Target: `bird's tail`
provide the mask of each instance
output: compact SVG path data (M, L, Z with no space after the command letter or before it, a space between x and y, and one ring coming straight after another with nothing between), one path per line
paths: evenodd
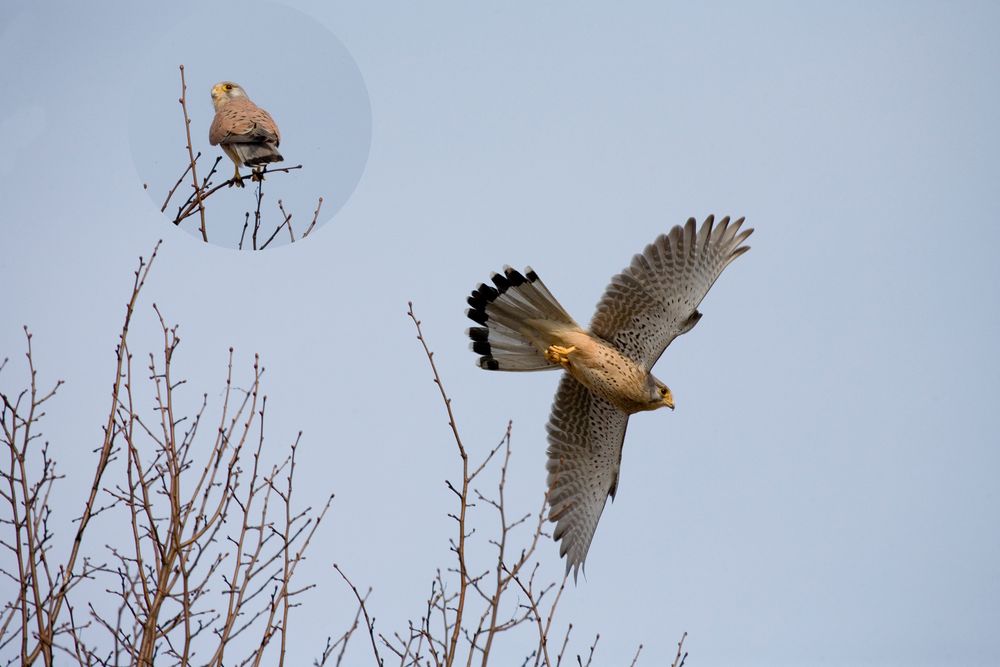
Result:
M528 371L558 369L559 365L546 360L544 352L548 345L546 331L579 327L553 296L530 267L526 268L523 275L508 266L504 268L503 274L494 273L491 277L493 285L481 284L467 300L470 307L466 315L480 326L470 328L467 332L472 342L470 348L480 356L478 363L480 367L487 370Z
M249 167L254 167L273 162L283 161L283 157L278 151L276 147L267 143L232 143L230 145L239 157L242 163Z

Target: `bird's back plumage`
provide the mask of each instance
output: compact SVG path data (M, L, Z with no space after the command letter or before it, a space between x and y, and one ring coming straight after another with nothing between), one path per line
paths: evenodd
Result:
M240 164L252 167L283 160L278 148L280 141L280 131L270 114L245 97L237 97L228 100L218 108L209 132L209 140L212 145L222 145L231 151L230 158L238 159Z

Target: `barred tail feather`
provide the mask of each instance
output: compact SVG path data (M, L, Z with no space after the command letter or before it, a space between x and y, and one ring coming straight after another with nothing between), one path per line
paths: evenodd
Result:
M472 350L480 356L478 363L481 368L488 370L524 371L547 370L561 368L544 358L545 337L538 325L543 323L579 327L555 299L529 266L523 275L507 265L502 274L494 273L491 277L493 286L482 284L469 296L467 316L479 325L468 330Z

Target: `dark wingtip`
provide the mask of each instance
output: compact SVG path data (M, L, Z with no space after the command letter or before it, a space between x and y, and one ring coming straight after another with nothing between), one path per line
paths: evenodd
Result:
M490 303L499 296L500 292L493 287L482 282L472 293L472 296Z
M493 357L489 356L484 356L479 359L478 363L480 367L485 370L499 370L499 363Z
M466 311L467 317L478 324L485 326L488 320L488 316L484 310L471 308Z
M504 275L497 273L493 273L491 276L491 280L494 284L501 295L510 287L510 284Z
M488 319L488 316L485 310L487 305L496 299L502 292L487 284L481 283L467 298L467 302L470 308L467 312L467 317L481 325L485 325Z
M488 328L484 327L471 327L467 329L466 333L472 341L487 341L489 332Z
M526 278L519 272L508 266L509 267L505 267L504 274L507 280L512 287L517 287L527 282Z

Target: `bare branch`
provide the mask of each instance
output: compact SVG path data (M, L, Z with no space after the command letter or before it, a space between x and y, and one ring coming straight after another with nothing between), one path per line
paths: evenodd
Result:
M369 615L366 605L366 600L371 591L370 589L363 598L357 588L336 563L332 565L351 589L357 600L360 608L365 618L366 627L367 627L376 664L381 667L385 664L379 653L374 634L374 620Z
M186 145L189 158L188 169L192 176L193 194L200 221L200 233L204 242L208 241L205 216L205 209L203 203L202 189L199 185L197 174L196 159L192 145L190 129L191 122L186 108L186 84L183 63L179 67L181 79L181 94L179 101L182 109L185 127Z

